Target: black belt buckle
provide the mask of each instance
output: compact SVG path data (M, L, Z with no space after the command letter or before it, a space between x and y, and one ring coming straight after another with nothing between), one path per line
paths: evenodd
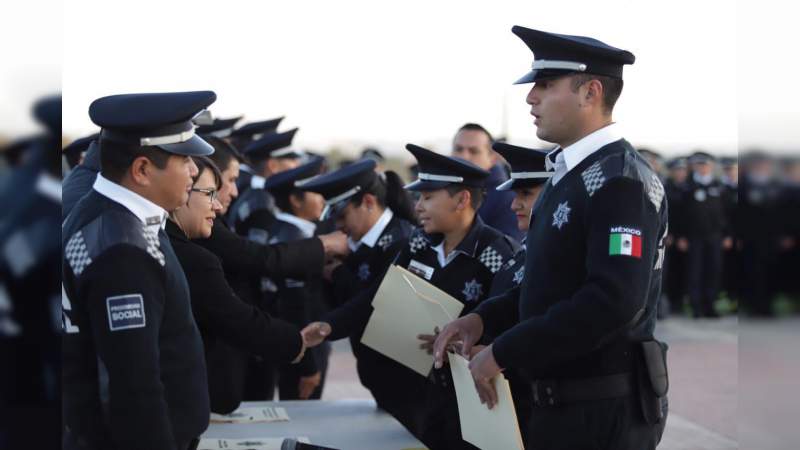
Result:
M558 405L560 402L558 394L557 383L555 380L533 380L532 386L534 406L541 407L550 407Z

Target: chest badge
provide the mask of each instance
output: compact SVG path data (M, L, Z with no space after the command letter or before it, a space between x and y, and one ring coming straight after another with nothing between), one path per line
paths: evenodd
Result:
M564 202L559 204L556 210L553 215L553 220L552 225L560 230L564 224L568 223L569 218L569 214L572 209L568 206L568 202Z
M706 200L707 194L706 196L706 191L703 189L699 189L694 192L694 197L697 202L703 202Z
M366 281L368 280L370 276L370 272L369 265L366 263L362 263L358 268L358 272L357 274L358 278L362 281Z
M515 273L512 280L516 285L520 285L523 279L524 275L524 267L520 267Z
M476 279L466 282L463 291L464 297L467 302L473 302L478 300L482 294L482 284L478 283Z

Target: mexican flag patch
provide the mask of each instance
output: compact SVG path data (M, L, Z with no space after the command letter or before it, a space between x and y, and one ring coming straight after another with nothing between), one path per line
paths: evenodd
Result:
M641 258L642 245L641 236L641 231L636 229L619 227L611 228L609 239L609 255L620 255L631 256L637 258Z

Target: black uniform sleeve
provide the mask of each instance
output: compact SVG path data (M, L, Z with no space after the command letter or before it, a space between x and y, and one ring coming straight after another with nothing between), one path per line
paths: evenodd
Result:
M198 256L192 260L199 265L191 269L187 268L193 300L194 312L199 322L205 323L230 344L261 356L272 362L285 363L293 360L300 352L302 345L302 339L296 326L278 319L271 317L256 307L248 304L239 299L227 283L221 266L213 255Z
M226 272L256 277L267 276L279 278L289 276L298 277L308 275L312 276L321 275L324 259L324 249L321 241L316 237L292 242L266 245L251 241L236 234L223 225L214 226L212 237L195 241L219 257Z
M546 367L578 357L594 350L633 327L644 312L659 236L660 218L654 206L649 200L641 182L628 178L619 177L611 179L593 195L585 213L584 222L586 229L586 281L571 297L558 302L541 315L530 317L497 338L494 343L494 355L500 367ZM610 250L610 230L616 227L625 227L641 231L641 257L618 255Z
M519 304L520 286L514 286L502 294L486 300L480 304L473 312L480 316L484 325L484 335L494 336L498 336L514 326L519 320Z
M408 251L408 241L404 239L395 242L385 253L390 256L397 254L395 258L387 258L388 263L384 266L368 287L360 290L352 297L343 304L327 314L323 320L331 325L332 331L329 340L337 340L363 331L373 310L372 301L379 288L382 281L391 265L399 265L406 268L410 259Z
M90 266L85 275L86 305L97 354L108 374L109 396L109 424L113 440L119 449L175 449L176 444L173 433L160 372L159 337L165 304L165 278L162 267L143 250L129 245L119 245L106 251ZM113 309L120 311L127 308L143 317L126 326L124 320L112 318L112 304L123 302L125 307Z
M333 271L332 276L332 286L333 298L336 306L343 304L349 299L353 297L357 294L357 288L359 282L355 275L346 264L342 264Z

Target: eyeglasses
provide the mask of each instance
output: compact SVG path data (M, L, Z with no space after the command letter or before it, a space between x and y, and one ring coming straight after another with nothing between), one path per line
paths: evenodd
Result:
M197 188L191 188L192 193L193 192L199 192L204 194L209 197L212 204L217 200L218 196L218 190L215 188L207 188L203 189Z

